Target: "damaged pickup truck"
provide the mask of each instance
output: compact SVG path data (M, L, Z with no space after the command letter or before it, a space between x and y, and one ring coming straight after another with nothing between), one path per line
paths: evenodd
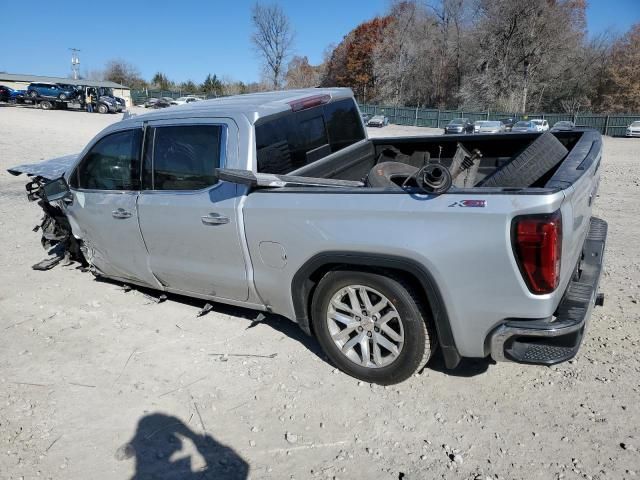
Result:
M27 196L45 208L43 245L60 247L71 258L84 263L95 275L152 288L283 315L317 338L330 360L348 374L363 380L385 384L401 382L422 367L439 347L448 368L454 368L462 357L486 357L532 364L552 364L572 358L579 348L594 304L603 303L598 291L607 229L605 222L590 215L601 172L602 141L599 132L588 130L544 133L368 139L356 104L349 89L313 89L254 94L199 102L126 119L101 131L79 155L10 169L10 173L31 175Z

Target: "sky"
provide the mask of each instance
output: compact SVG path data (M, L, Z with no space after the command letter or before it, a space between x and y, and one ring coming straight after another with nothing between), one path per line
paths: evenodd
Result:
M45 14L52 4L41 0L30 0L28 11L43 13L34 15L6 15L15 10L8 0L0 0L0 10L4 12L0 17L0 71L64 77L70 74L71 47L80 49L81 73L102 69L108 60L118 58L134 64L147 81L159 70L175 81L192 80L200 84L209 72L246 82L258 81L260 77L260 63L250 44L252 0L166 1L161 0L150 2L112 0L96 3L91 2L63 3L50 15ZM319 64L328 45L338 43L347 33L361 22L385 13L390 0L279 0L280 4L288 15L296 32L295 54L307 55L311 64ZM640 0L589 0L587 19L589 34L593 35L609 29L623 34L633 24L640 21Z

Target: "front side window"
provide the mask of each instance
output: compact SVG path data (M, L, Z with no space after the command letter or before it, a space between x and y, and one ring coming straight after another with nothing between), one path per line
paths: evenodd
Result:
M157 190L199 190L214 185L217 181L214 170L220 166L222 125L184 125L149 128L147 132L147 140L145 148L144 170L145 186Z
M108 135L97 142L82 160L71 180L71 186L76 188L98 190L139 190L139 158L142 133L140 129L119 132Z

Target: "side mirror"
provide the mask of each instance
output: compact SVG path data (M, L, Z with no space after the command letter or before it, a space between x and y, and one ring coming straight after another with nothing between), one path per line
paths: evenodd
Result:
M42 187L43 196L45 201L50 202L59 200L67 198L71 195L69 187L64 177L60 177L45 184Z

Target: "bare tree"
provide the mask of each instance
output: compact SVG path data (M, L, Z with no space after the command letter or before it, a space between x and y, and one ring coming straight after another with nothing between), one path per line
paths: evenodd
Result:
M286 77L286 87L290 89L299 88L309 88L318 86L320 82L320 73L321 67L310 65L307 57L294 56L292 60L289 62Z
M107 62L104 71L104 79L127 86L131 88L143 88L146 86L146 82L141 78L138 68L133 65L121 59L115 59Z
M286 61L291 54L294 37L294 32L287 16L278 4L270 4L264 5L256 2L252 10L252 18L254 29L251 40L256 50L262 59L265 76L275 90L281 87L285 73Z

